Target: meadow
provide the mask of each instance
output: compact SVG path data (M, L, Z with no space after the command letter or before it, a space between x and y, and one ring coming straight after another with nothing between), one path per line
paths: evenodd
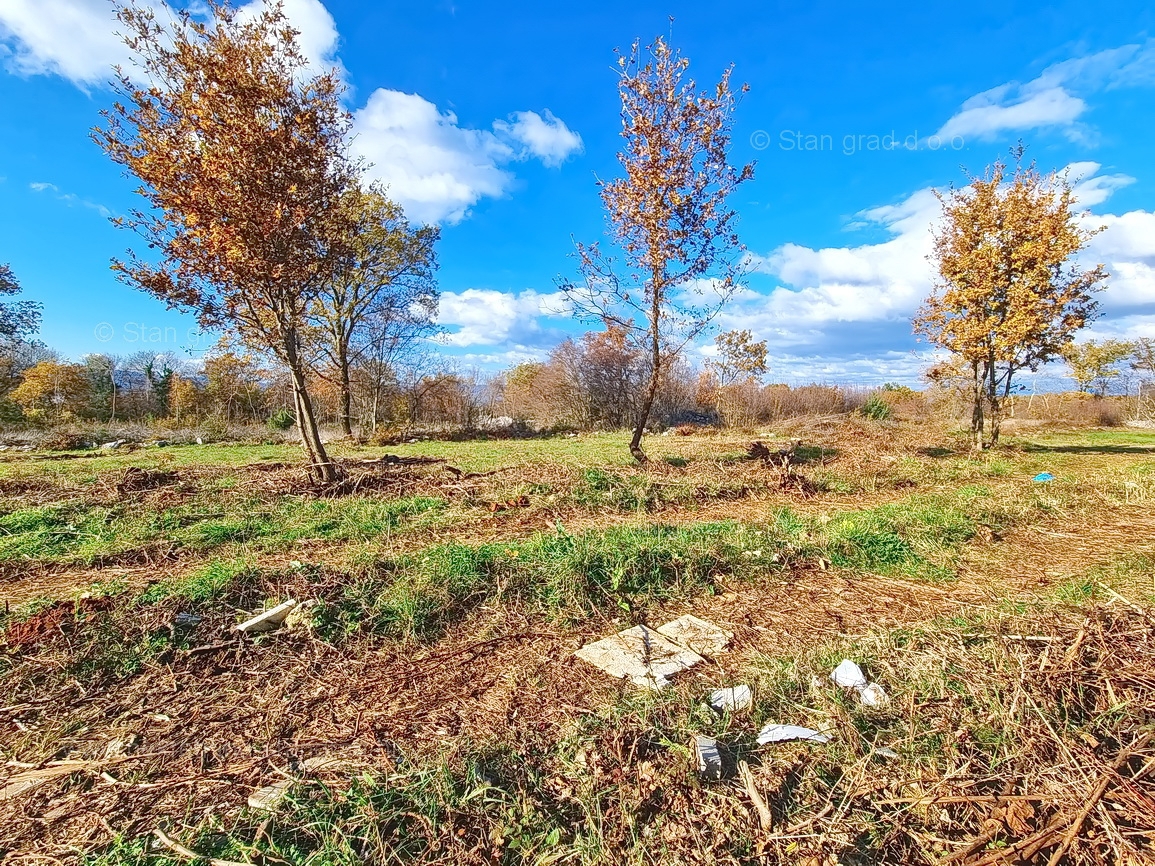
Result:
M308 488L296 446L227 443L69 452L9 452L0 456L0 687L0 848L9 862L128 863L884 863L1141 862L1153 852L1155 763L1155 431L1013 426L1003 447L975 455L959 434L924 423L834 415L748 432L702 430L648 438L649 465L634 466L621 433L478 441L417 441L386 448L334 442L351 480L324 496ZM613 678L572 656L584 644L637 624L656 624L689 612L733 633L729 647L655 692ZM891 697L884 706L866 707L828 679L841 658L854 659ZM236 624L287 599L310 602L303 616L268 634L240 634ZM755 743L761 725L788 722L830 733L828 742ZM727 758L724 779L700 776L693 736L715 737ZM750 441L802 440L788 468L749 458ZM715 712L706 701L714 688L750 684L754 703L747 710ZM249 797L273 784L279 792L272 810L252 805Z

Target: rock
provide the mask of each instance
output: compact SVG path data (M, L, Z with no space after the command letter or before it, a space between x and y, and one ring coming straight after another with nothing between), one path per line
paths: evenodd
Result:
M640 625L582 647L574 655L615 677L627 679L639 686L660 689L668 685L668 678L703 661L702 657L693 651L681 646L647 626Z
M889 747L882 747L875 750L874 754L880 757L891 759L897 759L900 757L898 753Z
M885 706L891 701L888 695L880 684L872 682L859 691L859 698L861 703L865 706L874 707Z
M119 440L110 442L104 443L99 447L103 450L114 450L120 448L123 443Z
M829 735L809 728L792 725L766 724L758 734L757 741L760 746L773 742L783 742L800 740L811 741L819 743L827 743L831 739Z
M694 735L694 745L697 757L699 774L705 779L714 780L721 779L723 772L723 763L716 739L700 735Z
M752 689L747 685L739 685L733 687L717 689L710 696L709 703L716 711L721 712L741 713L751 708L753 702Z
M174 619L174 625L189 628L197 626L204 618L198 615L186 612L179 612Z
M247 803L250 808L265 811L274 811L286 797L293 783L293 780L281 780L258 790L249 796Z
M658 632L671 640L688 648L701 655L709 657L722 652L734 635L713 624L690 614L687 614L657 628Z
M270 631L280 627L288 616L298 605L297 601L291 599L259 614L250 619L237 625L236 629L244 633L256 633Z

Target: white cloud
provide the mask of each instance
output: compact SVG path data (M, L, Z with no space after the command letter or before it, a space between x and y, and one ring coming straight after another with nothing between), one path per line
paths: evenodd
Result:
M1071 163L1065 170L1066 176L1073 185L1074 200L1084 209L1103 203L1117 190L1134 183L1136 179L1125 174L1098 175L1102 164L1089 161Z
M980 140L996 139L1002 132L1073 124L1088 107L1084 100L1072 95L1059 85L1036 91L1028 85L1021 86L1007 84L969 98L936 134L944 140L976 138Z
M580 148L580 138L547 110L544 118L533 112L516 112L513 122L494 121L492 131L463 127L453 112L443 112L421 96L382 88L375 91L363 108L354 113L353 150L370 164L369 175L387 185L391 196L403 205L410 217L422 223L457 222L482 198L503 196L515 179L504 166L513 161L535 155L547 165L556 165Z
M494 121L495 130L524 145L530 155L537 157L547 166L554 167L558 166L574 153L582 152L582 138L547 109L543 116L531 111L514 112L511 116L512 122Z
M1155 86L1155 38L1143 44L1128 45L1057 63L1048 67L1036 78L1026 83L1010 82L983 92L967 100L937 133L944 141L959 137L965 139L992 140L1007 132L1055 127L1062 129L1068 137L1077 140L1087 138L1088 132L1078 121L1089 107L1083 96L1100 90L1126 86Z
M554 338L543 326L540 319L568 315L566 301L561 293L539 293L531 289L516 293L485 289L467 289L461 292L444 292L440 297L438 319L440 325L453 329L440 339L445 343L454 347L497 346L507 342L522 347L541 343L544 337Z
M55 198L66 203L71 207L76 205L96 211L103 217L108 218L112 216L112 212L106 207L98 203L83 199L75 194L63 192L56 184L45 182L33 182L29 184L29 188L38 193L48 192Z
M10 51L6 66L19 75L54 74L68 79L79 86L103 83L110 78L112 65L128 62L129 52L116 32L117 26L109 0L5 0L0 5L0 40Z
M482 196L501 196L514 178L498 165L511 160L514 154L511 148L490 132L460 127L453 112L443 113L419 95L378 88L370 97L365 107L355 112L353 128L353 151L371 163L369 174L388 185L390 196L402 203L410 217L422 222L459 221Z
M768 291L742 289L721 317L721 328L750 328L759 339L768 339L772 352L785 352L792 357L830 356L835 364L852 351L864 357L880 357L897 345L912 345L909 320L933 286L933 267L927 259L932 247L931 229L940 212L932 189L919 190L897 205L872 208L856 216L893 235L878 243L844 247L813 248L787 243L768 255L751 257L756 269L778 279L780 285ZM1111 275L1100 298L1105 316L1095 327L1100 331L1133 335L1155 315L1155 213L1139 210L1118 214L1089 214L1082 218L1086 227L1104 227L1080 257L1086 267L1102 262ZM1099 175L1098 163L1074 163L1067 169L1084 206L1103 203L1113 191L1133 181L1125 175ZM805 369L818 370L812 362Z
M894 237L880 243L815 249L788 243L760 260L760 270L777 277L784 285L767 296L748 289L741 293L723 315L724 327L752 327L778 345L809 345L830 323L859 323L906 319L926 295L932 282L932 269L926 258L931 250L930 226L939 213L939 204L930 188L919 191L897 204L878 207L860 213L859 218L884 229Z
M61 76L81 87L104 84L110 79L114 65L130 66L131 55L118 33L120 29L109 0L3 0L0 4L0 45L8 48L7 67L18 75L51 74ZM336 56L338 36L334 20L320 0L284 0L284 10L292 26L300 32L299 45L315 71L335 67L343 73L343 68ZM162 23L172 20L173 14L163 2L141 4L153 10ZM242 15L253 16L263 5L262 0L253 0L239 9Z

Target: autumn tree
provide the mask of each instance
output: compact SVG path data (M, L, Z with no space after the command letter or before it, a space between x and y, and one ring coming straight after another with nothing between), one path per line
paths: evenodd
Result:
M351 233L344 261L323 286L311 311L320 348L334 374L339 390L338 421L345 435L352 435L352 390L351 371L356 363L390 356L397 343L431 328L439 299L433 277L437 267L435 247L441 231L435 226L412 226L399 205L377 189L363 190L355 187L346 192L340 204L347 212Z
M757 380L767 372L767 341L755 341L749 330L733 330L721 334L715 339L716 355L707 362L707 366L717 375L719 387L724 387L748 379Z
M636 41L629 54L618 57L623 149L618 155L625 177L599 183L608 225L607 237L620 253L621 263L596 243L576 245L581 281L560 280L559 285L578 314L623 329L648 358L648 378L634 422L630 450L637 462L647 461L640 444L666 371L685 346L705 330L737 286L741 248L735 228L735 212L727 207L727 198L739 184L753 176L753 164L736 169L728 162L735 97L728 68L714 87L700 92L688 73L689 62L660 38L644 50Z
M1136 345L1130 342L1115 340L1107 340L1101 341L1089 340L1082 343L1071 343L1064 347L1061 353L1079 390L1083 392L1101 397L1106 396L1112 382L1121 375L1120 364L1132 356Z
M11 398L33 417L39 416L52 420L61 420L70 416L79 416L87 412L91 395L89 379L83 366L55 361L41 361L25 372L21 384L12 391Z
M1059 356L1080 329L1097 314L1094 295L1107 275L1101 265L1084 271L1072 260L1096 231L1083 228L1078 221L1071 187L1064 175L1040 173L1034 165L1023 166L1021 147L1016 153L1017 166L1009 176L1006 163L998 162L982 177L972 177L968 187L939 194L944 220L935 235L932 259L938 268L939 282L914 319L915 332L960 357L969 374L974 447L985 447L985 418L990 417L990 446L998 443L1003 402L1011 395L1015 375L1023 369L1035 370Z
M205 379L204 392L206 399L214 411L228 422L242 417L255 418L264 410L262 388L263 372L253 357L225 349L205 358L203 366Z
M329 483L340 475L323 446L308 389L304 341L307 314L343 257L342 245L351 234L341 196L358 181L345 149L349 117L340 102L342 87L335 71L313 76L279 2L268 3L256 14L242 16L218 0L207 0L207 22L183 12L163 25L149 9L121 4L116 11L137 69L118 69L114 84L118 98L93 138L140 183L138 190L149 206L120 220L149 242L149 262L132 254L113 265L122 278L171 305L195 313L202 329L230 329L255 348L273 353L290 373L298 425L315 480Z

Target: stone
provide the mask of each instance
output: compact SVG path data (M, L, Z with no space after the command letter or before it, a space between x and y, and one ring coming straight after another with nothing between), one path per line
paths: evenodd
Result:
M690 614L686 614L657 628L658 632L676 643L686 647L703 656L713 656L723 651L733 637L732 633L728 632L713 624Z
M705 660L695 652L676 643L657 631L642 624L582 647L574 655L617 678L626 679L639 686L657 690L667 686L670 677Z
M237 625L236 629L244 633L255 633L271 631L281 626L290 613L297 607L298 602L291 599L259 614L250 619Z
M889 696L880 684L872 682L859 691L859 698L862 705L870 707L878 707L887 705L890 701Z

